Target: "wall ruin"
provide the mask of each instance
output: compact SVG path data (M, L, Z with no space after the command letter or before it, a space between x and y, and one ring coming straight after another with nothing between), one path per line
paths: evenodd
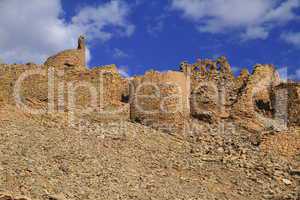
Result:
M35 107L35 109L44 108L53 110L56 112L63 112L67 111L72 107L77 110L86 110L92 108L94 113L94 116L102 120L118 120L120 119L129 120L129 106L122 102L123 80L115 65L96 67L90 70L86 69L79 70L72 68L67 68L63 70L60 68L47 68L49 66L29 64L27 65L3 65L1 68L0 97L0 101L11 104L16 104L16 97L13 95L16 88L16 83L22 79L20 79L23 75L25 79L20 82L20 90L18 93L21 101L16 105L26 104L27 106L28 101L37 101L41 103L39 107ZM96 98L94 105L92 99L93 94ZM49 102L53 107L49 108ZM70 101L70 99L74 99L74 101Z
M191 110L191 115L196 118L211 123L221 118L225 118L229 117L229 113L232 105L236 97L234 90L234 77L232 72L231 67L225 57L221 57L215 61L207 59L203 60L197 60L197 62L193 64L189 64L184 61L181 65L181 70L186 68L190 68L191 72L191 96L190 100Z
M171 132L183 130L190 114L189 98L190 90L190 80L188 75L181 72L169 71L165 73L161 73L153 71L149 71L143 76L134 78L130 84L130 98L131 96L130 105L131 119L141 123L167 132Z
M274 66L272 65L265 65L257 64L254 69L253 74L248 77L246 85L242 90L235 105L233 110L235 115L244 117L253 118L256 113L259 113L267 117L272 117L273 110L271 100L272 89L280 83L280 78Z
M10 103L14 102L14 90L17 79L25 72L32 71L41 72L33 75L23 81L20 93L23 102L34 100L40 101L42 107L53 101L55 111L67 112L72 106L76 109L92 108L90 115L101 121L118 119L135 121L151 127L169 132L184 130L190 119L194 118L209 123L217 123L223 120L231 119L237 121L242 121L245 126L252 127L259 120L258 116L271 119L277 116L284 117L290 126L299 125L299 84L280 84L280 78L274 66L257 64L252 74L245 69L235 78L228 60L223 56L215 60L198 60L193 65L183 61L180 66L180 71L170 71L162 73L151 71L142 76L125 78L120 75L115 65L96 67L89 69L85 67L85 47L84 38L80 37L78 41L78 48L61 52L47 59L44 65L37 65L30 63L23 65L0 65L0 102ZM49 99L49 81L53 82L53 99ZM283 110L284 103L287 104L288 116L284 115ZM91 105L93 93L96 93L95 103ZM53 75L54 80L49 80L49 69ZM74 101L70 102L70 96L74 97ZM93 92L88 89L93 88Z
M290 82L286 83L282 83L274 88L272 97L273 101L272 102L272 106L274 107L275 113L274 112L275 117L283 120L287 122L289 126L300 126L300 84L298 83L293 82Z

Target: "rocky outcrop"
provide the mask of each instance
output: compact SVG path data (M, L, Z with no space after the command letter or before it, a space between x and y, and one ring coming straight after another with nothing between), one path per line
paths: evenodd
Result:
M69 68L83 70L81 69L85 69L86 63L86 54L85 56L86 51L85 42L85 38L81 35L78 40L78 48L76 49L66 50L59 53L47 59L45 63L44 64L45 66L50 67L61 69Z

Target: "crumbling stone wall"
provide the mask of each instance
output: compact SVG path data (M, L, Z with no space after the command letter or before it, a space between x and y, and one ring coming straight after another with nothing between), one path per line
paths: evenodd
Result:
M228 113L230 112L232 105L236 102L237 94L235 90L235 78L232 71L231 67L226 57L223 56L217 59L217 64L219 71L218 85L219 87L221 101L222 105L220 106L224 107L224 111Z
M257 112L267 117L272 117L273 110L272 105L271 95L272 93L272 89L280 83L280 78L278 74L273 65L265 65L257 64L254 69L253 74L248 77L246 85L239 94L237 102L234 106L234 115L238 116L243 117L253 118ZM245 73L245 77L247 76Z
M282 83L274 88L273 91L272 100L272 107L273 105L275 111L274 116L275 117L283 120L290 126L300 126L300 84L298 83L290 82L288 83Z
M241 93L245 88L247 84L250 74L248 70L249 69L242 69L239 76L235 79L234 89L236 94L238 95L236 96L240 96Z
M0 101L5 101L6 103L10 103L15 102L14 99L14 90L16 82L20 77L20 76L26 72L41 70L43 66L30 63L26 64L14 64L12 65L4 64L0 66ZM33 75L35 76L31 76L31 79L25 79L23 83L24 87L22 87L20 92L21 92L20 96L21 96L23 100L30 96L39 99L44 99L44 95L46 97L45 93L47 93L47 85L42 84L42 85L38 84L42 82L43 78L44 77L37 75Z
M183 130L185 126L185 122L189 119L190 109L189 104L190 84L190 80L188 75L181 72L169 71L165 73L150 71L143 76L134 78L131 82L130 86L131 120L139 122L167 132L171 132Z
M66 68L65 70L54 68L48 68L47 66L41 65L27 64L29 65L3 65L1 68L0 97L0 101L6 101L6 103L17 104L14 94L14 90L17 82L21 77L25 75L24 81L22 80L18 94L22 103L27 105L28 101L35 101L42 102L40 108L50 109L49 102L51 102L51 110L63 112L68 111L71 106L77 109L93 108L95 113L99 113L98 117L102 119L129 119L129 105L122 104L123 79L118 72L117 67L114 65L95 67L91 70L87 69L80 70L72 68ZM96 95L96 103L92 107L92 96ZM72 98L74 102L69 101Z
M299 84L292 83L280 84L280 78L273 65L256 65L253 74L249 74L248 70L242 70L240 75L235 79L230 65L226 58L222 56L216 60L198 60L193 65L183 61L180 66L181 71L170 71L163 73L149 71L143 76L124 78L119 74L116 65L110 65L89 69L85 68L85 46L84 37L80 37L78 41L78 48L64 51L47 59L44 65L37 65L30 63L23 65L0 65L0 102L14 103L15 99L13 95L16 82L24 72L36 71L22 82L20 93L21 101L41 102L43 107L53 100L55 110L64 112L70 110L70 105L82 109L92 107L93 112L89 113L102 121L108 119L116 120L120 118L124 120L130 119L155 128L171 132L183 130L186 123L192 117L211 123L230 118L240 121L250 127L257 122L259 114L265 118L280 117L284 119L291 125L299 125ZM93 95L97 95L93 107L91 104ZM49 91L52 91L53 99L49 99ZM286 102L287 112L283 113ZM72 102L70 97L75 97ZM49 76L50 70L53 76ZM251 121L255 123L248 125Z
M120 106L122 97L121 95L122 91L122 79L120 75L117 70L117 67L114 65L109 65L107 66L95 67L90 70L78 71L74 72L68 71L65 76L65 81L69 83L73 82L76 87L76 82L91 83L97 91L99 98L98 97L99 107ZM88 89L83 87L81 91L87 95L80 94L78 96L84 101L79 101L79 103L84 104L85 101L82 99L86 99L89 95L87 93L91 92L86 90Z
M78 40L78 48L76 49L66 50L59 53L47 59L44 65L48 67L60 68L61 69L68 68L81 69L79 70L85 69L86 63L86 57L85 52L86 54L85 40L83 36L80 36Z
M198 59L196 63L192 64L185 63L184 61L181 65L181 70L187 68L191 68L191 96L190 100L191 108L191 115L196 118L202 120L206 121L211 123L221 118L225 118L229 117L229 112L232 106L235 101L236 95L236 91L234 90L235 80L230 66L226 58L223 56L215 61L207 59L203 60Z
M66 77L67 82L71 82L75 80L92 84L97 91L97 109L93 115L98 117L98 119L102 121L109 120L128 120L130 112L129 111L129 105L122 102L123 80L117 69L116 65L108 65L106 66L96 67L90 70L80 71L75 74L70 72ZM85 105L90 105L91 101L91 96L90 91L85 87L77 89L76 94L77 104L84 106Z

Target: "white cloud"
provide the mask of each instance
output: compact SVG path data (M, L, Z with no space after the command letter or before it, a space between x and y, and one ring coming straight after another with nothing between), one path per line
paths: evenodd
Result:
M245 32L241 35L243 39L247 40L250 39L265 39L269 36L269 32L265 29L262 27L251 27L247 28Z
M230 31L239 31L243 39L263 39L267 38L270 31L275 27L286 23L298 17L294 12L294 9L300 7L300 0L286 0L283 2L279 0L205 0L172 0L171 7L174 10L178 10L182 12L184 17L196 23L198 30L202 32L218 33L222 33Z
M114 0L109 3L104 4L96 8L92 7L86 7L81 10L78 15L72 18L72 23L75 27L75 29L79 29L89 35L91 39L100 39L104 41L111 39L113 36L115 34L123 36L131 36L134 31L134 25L130 24L126 19L128 15L129 11L128 5L124 3L124 1ZM113 32L109 32L104 30L104 28L113 26L114 28Z
M118 58L126 58L130 56L125 52L122 50L118 48L114 48L113 51L113 57Z
M300 32L287 32L289 33L284 33L281 35L281 39L290 44L292 44L296 46L300 47Z
M77 15L72 18L71 22L68 23L62 18L63 12L60 0L27 0L24 2L21 0L1 0L0 5L0 56L3 61L7 63L34 62L41 63L49 56L57 52L62 50L76 47L78 35L85 34L89 40L100 39L98 40L106 41L116 36L127 37L131 35L134 30L134 26L126 20L129 13L129 8L123 1L115 0L102 4L97 7L86 7L80 10ZM87 51L88 58L90 58L90 53Z

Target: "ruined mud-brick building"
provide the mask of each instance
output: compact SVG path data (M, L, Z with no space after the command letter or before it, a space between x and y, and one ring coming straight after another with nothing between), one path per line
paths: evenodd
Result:
M0 102L15 103L17 83L22 79L19 91L19 100L25 104L29 102L35 102L38 106L60 112L79 111L90 111L84 116L93 116L94 120L103 121L130 120L168 132L176 132L186 130L190 120L194 118L206 123L217 123L226 120L234 121L249 129L258 130L267 127L274 126L273 118L282 120L291 126L300 125L299 114L300 105L299 84L295 83L283 83L273 65L265 65L257 64L251 74L245 68L238 77L234 77L230 64L224 56L214 60L204 59L192 64L181 62L179 71L158 72L150 71L141 76L125 78L120 75L115 65L87 68L85 55L86 51L84 37L79 37L77 48L61 52L47 59L43 65L37 65L30 63L23 65L0 65Z
M165 73L161 73L153 71L149 71L143 76L132 78L130 85L130 116L133 121L137 121L143 124L151 126L155 128L170 132L173 132L177 130L183 130L190 115L189 94L190 96L190 78L188 72L181 72L169 71Z
M282 83L276 86L273 90L273 100L272 105L274 106L275 116L278 118L283 120L287 122L289 126L298 125L300 125L300 84L298 83L293 82L289 82L287 83Z
M211 122L219 118L224 118L228 117L232 105L235 100L236 96L234 93L234 77L230 66L225 57L221 57L216 61L206 59L204 60L199 60L194 64L189 64L184 61L181 65L181 70L184 71L190 70L191 88L190 102L191 108L191 115L196 118L209 122Z
M32 101L38 101L40 106L46 109L50 109L61 112L65 112L71 109L78 110L88 110L91 115L96 119L101 120L120 120L129 119L129 105L122 102L123 84L124 80L119 73L115 65L111 65L96 67L89 69L86 67L85 54L86 51L84 37L80 36L77 49L66 50L48 58L43 65L37 65L29 63L24 65L1 65L0 68L1 81L0 86L0 101L4 101L8 103L15 103L16 98L13 92L17 89L18 82L22 82L18 92L21 102L25 104Z
M86 65L86 53L85 38L81 35L78 40L78 45L77 49L66 50L48 58L44 64L45 66L59 68L73 68L81 70L84 70Z

